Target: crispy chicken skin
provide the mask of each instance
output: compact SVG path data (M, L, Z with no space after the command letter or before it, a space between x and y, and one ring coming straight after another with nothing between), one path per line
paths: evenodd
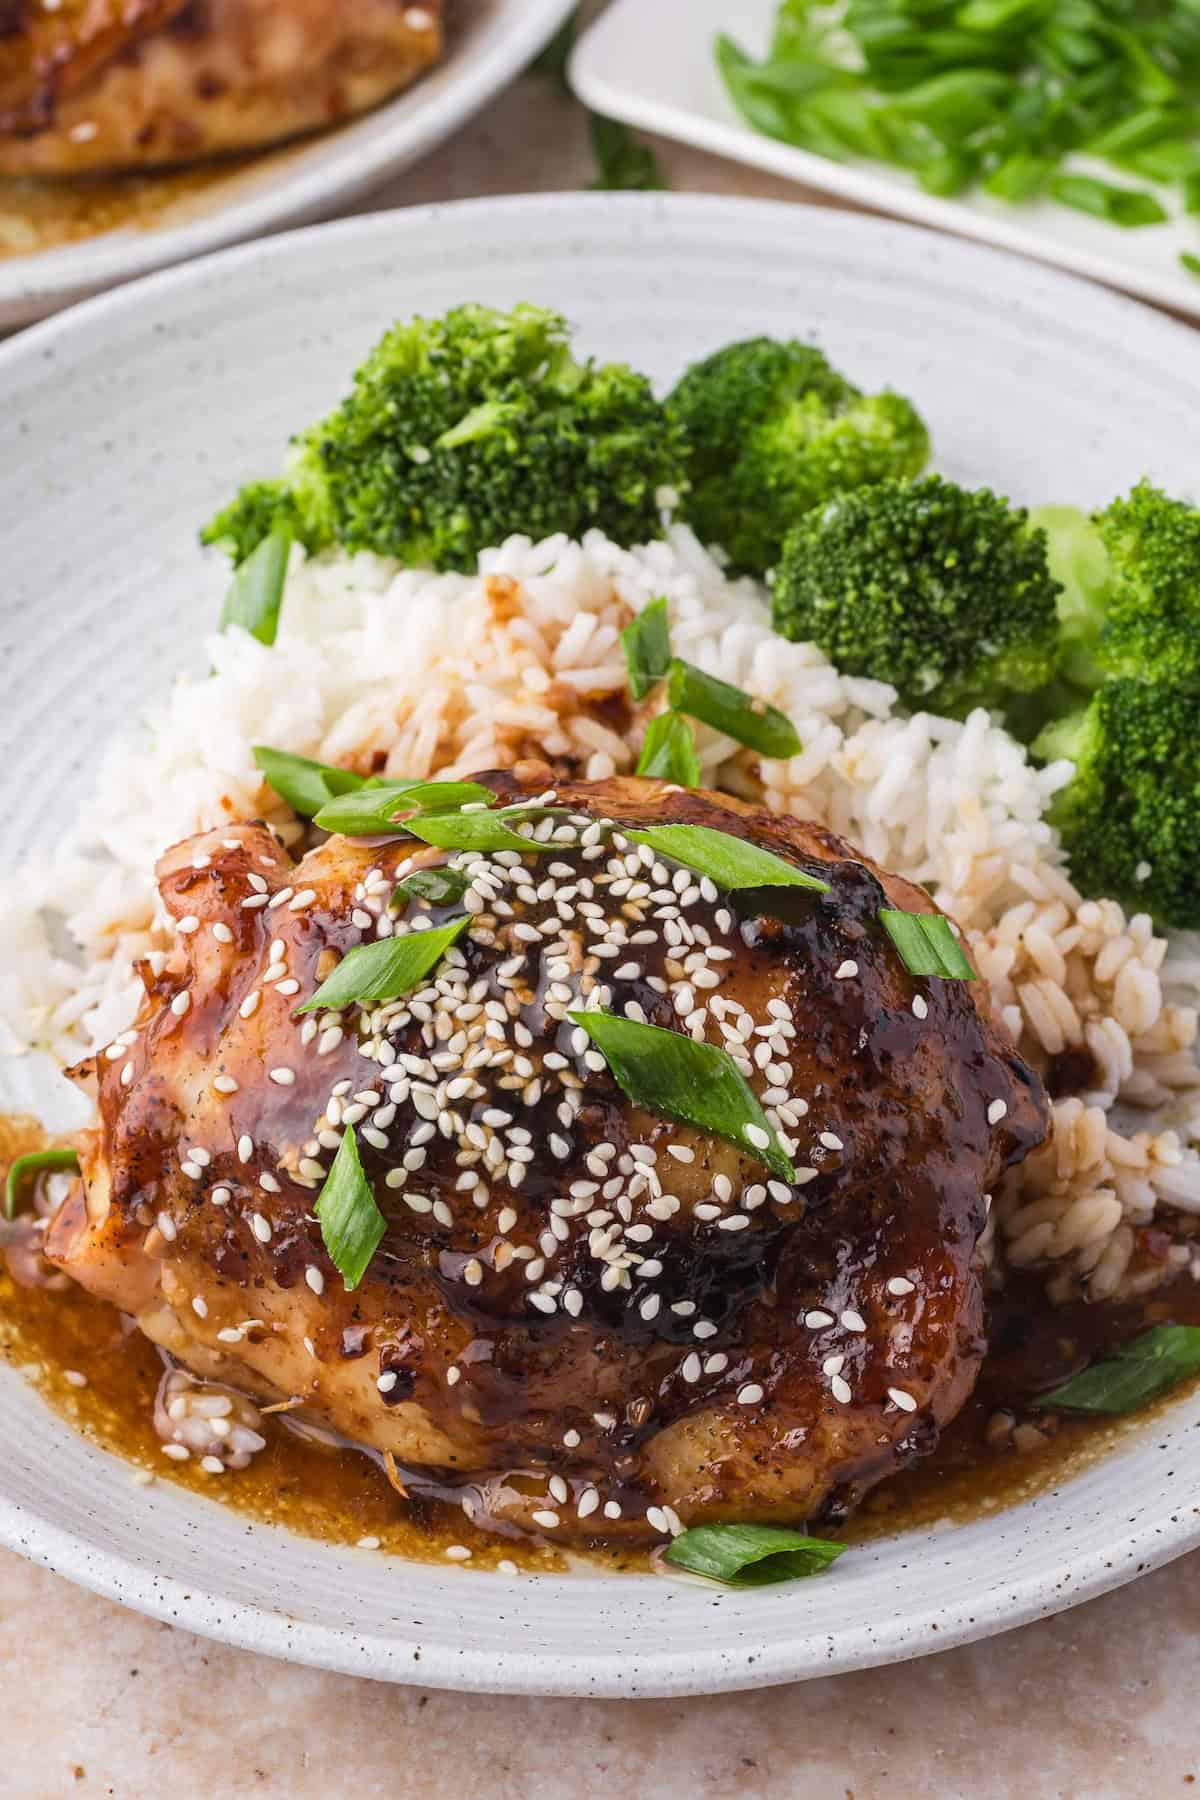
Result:
M399 869L447 860L442 851L331 838L294 867L263 825L229 828L178 844L160 863L161 894L179 929L177 954L148 987L135 1033L97 1058L100 1123L83 1150L83 1188L50 1229L50 1260L127 1311L187 1365L265 1395L300 1396L311 1417L400 1461L410 1482L465 1486L490 1515L561 1539L654 1534L668 1506L686 1523L839 1517L876 1481L928 1449L971 1391L983 1351L979 1242L991 1187L1046 1135L1048 1106L1037 1079L986 1019L974 984L911 978L877 920L880 906L932 911L924 893L868 863L826 830L715 795L624 779L557 785L558 804L624 825L699 822L772 848L831 883L831 893L773 888L740 908L675 864L644 865L628 841L521 858L474 894L460 961L384 1012L322 1013L307 1034L295 1011L343 953L376 933ZM731 1046L791 1143L797 1183L775 1182L749 1153L633 1106L565 1017L596 982L609 986L608 1010L640 1005L645 1020ZM388 1229L360 1287L346 1293L312 1213L323 1172L350 1123ZM481 777L506 799L539 792L549 769ZM439 921L464 909L408 904Z
M215 0L68 0L58 11L46 11L42 0L0 0L0 174L61 176L182 164L221 153L258 148L340 122L407 86L441 56L441 0Z

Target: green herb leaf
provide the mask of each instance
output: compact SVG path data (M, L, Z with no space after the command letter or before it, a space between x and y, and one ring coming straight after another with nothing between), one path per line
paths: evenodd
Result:
M278 527L260 541L255 549L238 567L226 595L219 630L224 631L236 623L265 646L273 645L276 637L292 538L290 528Z
M1036 1398L1035 1406L1103 1414L1121 1414L1133 1411L1200 1369L1200 1326L1163 1325L1154 1327L1117 1351L1114 1355L1086 1369L1057 1388Z
M423 899L434 905L448 904L461 898L473 883L469 871L439 866L415 870L398 883L393 894L393 903L412 898Z
M714 828L685 824L634 828L622 827L623 835L706 876L726 891L773 886L796 886L828 894L831 885L753 843Z
M26 1154L15 1159L9 1168L5 1185L5 1214L8 1219L14 1218L20 1194L26 1182L43 1172L69 1170L78 1173L79 1161L76 1150L67 1148L55 1148Z
M798 754L802 746L794 727L781 711L753 698L741 690L676 657L670 664L668 693L671 707L705 723L720 732L772 759L786 759Z
M255 762L270 786L296 813L311 818L335 797L355 792L368 784L366 778L352 771L259 744L251 749Z
M1121 188L1093 177L1077 174L1066 174L1057 177L1050 185L1050 195L1061 203L1105 220L1124 229L1136 228L1164 222L1169 215L1153 195L1142 190Z
M668 710L652 719L646 731L636 771L639 776L656 777L690 789L700 785L701 772L693 730L683 714Z
M656 1114L687 1123L721 1137L760 1162L784 1180L795 1181L795 1171L757 1099L730 1056L723 1049L665 1029L598 1011L569 1013L571 1020L584 1029L603 1055L616 1082L634 1103Z
M515 832L502 814L496 811L423 813L405 821L404 829L428 844L451 850L472 850L487 853L510 850L533 854L554 850L561 852L566 848L562 844L538 843ZM518 808L506 815L515 818L521 816Z
M664 1554L666 1563L735 1586L762 1585L810 1577L829 1567L847 1548L844 1543L810 1537L805 1533L778 1527L756 1525L720 1524L690 1528L674 1539Z
M410 809L426 814L452 811L466 804L491 803L496 797L491 790L476 782L440 782L383 783L333 797L315 816L315 823L323 829L348 836L376 836L399 835L410 828L410 822L396 823L396 812Z
M879 917L909 973L919 976L936 976L948 979L975 980L976 974L946 919L941 914L916 914L894 909L881 909Z
M592 189L606 191L641 190L662 190L667 186L661 176L654 152L646 145L634 138L623 124L597 114L589 114L589 125L592 147L598 170L598 178L589 184Z
M1182 252L1179 257L1179 261L1185 270L1194 275L1200 277L1200 256L1187 252Z
M343 1008L351 1003L393 999L417 986L439 962L470 921L467 914L438 927L361 944L350 950L308 1001L296 1010L300 1013Z
M341 1143L314 1208L325 1246L348 1291L358 1287L385 1233L386 1222L375 1201L373 1189L363 1173L354 1128L346 1127Z
M640 702L655 683L667 676L671 660L667 607L665 596L649 604L620 634L627 665L630 689L634 699Z

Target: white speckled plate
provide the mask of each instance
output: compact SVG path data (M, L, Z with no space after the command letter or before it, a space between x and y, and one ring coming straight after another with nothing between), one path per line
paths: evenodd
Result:
M0 795L9 854L52 841L97 745L189 660L220 586L218 574L200 568L193 532L238 479L272 468L288 431L334 401L360 356L394 315L473 299L506 305L527 297L565 309L588 351L631 359L666 381L689 359L729 338L756 332L811 334L864 384L891 382L920 402L947 472L1028 498L1094 502L1145 473L1181 489L1197 485L1200 339L1134 304L1006 256L907 227L799 207L682 197L572 195L414 211L319 228L224 253L96 300L0 349L0 467L4 480L0 652L7 679L0 729ZM1184 1398L1086 1473L1010 1512L855 1549L821 1580L759 1591L722 1591L649 1577L516 1578L398 1562L298 1539L170 1486L135 1489L125 1466L72 1435L13 1371L0 1369L0 1540L78 1581L169 1621L262 1651L385 1679L504 1691L625 1695L701 1692L789 1680L921 1654L1032 1619L1109 1588L1200 1543L1200 1393Z
M262 233L326 215L436 147L525 67L571 10L575 0L460 0L452 7L444 60L405 93L339 128L230 167L228 174L165 205L152 225L119 227L96 236L34 254L0 258L0 330L43 316L78 298L142 274ZM13 203L16 185L0 182L0 214Z

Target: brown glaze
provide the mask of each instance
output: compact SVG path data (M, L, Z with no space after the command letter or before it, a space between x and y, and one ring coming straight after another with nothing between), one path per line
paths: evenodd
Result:
M475 1014L491 1001L517 1036L514 1063L483 1070L448 1139L436 1131L403 1190L387 1186L423 1120L404 1102L374 1146L360 1135L385 1102L383 1072L350 1034L325 1054L300 1043L296 1009L364 930L358 888L373 869L386 898L413 845L332 839L293 868L263 826L239 826L179 845L159 867L165 906L187 926L175 958L148 988L134 1043L98 1060L101 1127L83 1147L87 1202L64 1209L50 1232L49 1255L74 1277L122 1307L183 1363L270 1396L299 1396L309 1414L440 1484L470 1477L496 1517L535 1526L553 1475L567 1482L557 1537L647 1533L646 1506L672 1506L683 1520L840 1516L875 1482L928 1449L971 1390L984 1346L976 1248L992 1184L1045 1135L1046 1104L1037 1081L981 1015L970 983L913 982L877 923L881 903L929 911L925 895L865 863L829 833L705 794L617 781L559 785L559 803L622 823L701 822L772 847L829 880L832 891L742 896L740 921L724 897L691 899L684 917L729 951L705 1027L716 1042L716 1004L765 1019L772 999L791 1013L787 1091L808 1100L793 1158L813 1179L761 1193L766 1174L750 1154L632 1107L606 1072L586 1067L568 1022L547 1017L560 891L578 885L578 853L528 858L508 917L484 913L459 942ZM361 1287L348 1294L325 1253L312 1209L320 1181L311 1172L333 1085L379 1095L359 1123L361 1152L389 1229ZM677 1210L663 1218L631 1206L624 1280L607 1286L587 1212L557 1219L558 1239L546 1237L552 1208L581 1179L600 1189L587 1158L607 1144L618 1172L631 1145L647 1146ZM651 943L628 948L639 972L573 948L578 995L603 976L616 1011L636 999L650 1022L680 1027L671 1001L649 978L674 986L684 974L658 923ZM464 1187L463 1130L502 1106L529 1136L525 1179L492 1178L481 1206ZM609 851L591 864L596 907L630 934L654 922L655 902L606 894ZM275 893L314 893L311 905L246 909L253 873ZM407 1018L387 1038L398 1057L423 1053L420 1021ZM273 943L284 946L291 995L263 982ZM714 1219L695 1216L724 1178L733 1193ZM506 797L539 789L497 774L486 782ZM839 1400L826 1359L839 1354L850 1399ZM619 1518L576 1509L591 1487ZM561 1284L544 1314L530 1304L552 1279ZM558 1110L573 1090L578 1108L568 1128ZM550 932L532 946L517 934L545 924ZM249 1019L238 1009L252 990L263 1000ZM211 1159L186 1174L191 1145ZM565 1157L550 1153L552 1134L570 1142Z

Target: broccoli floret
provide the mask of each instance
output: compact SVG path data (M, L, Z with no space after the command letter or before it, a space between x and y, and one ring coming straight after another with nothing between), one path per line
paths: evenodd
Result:
M681 430L669 420L645 378L625 365L580 363L568 351L566 323L558 314L525 304L506 314L470 304L453 310L440 320L415 319L389 330L356 374L352 392L331 415L296 439L281 482L253 483L204 530L205 541L222 540L243 557L283 513L310 550L329 542L443 568L472 569L480 550L516 532L539 538L561 530L577 536L593 525L625 544L653 538L660 529L659 490L680 487L686 478Z
M1110 675L1150 681L1200 681L1200 508L1170 497L1144 480L1125 498L1118 499L1090 518L1070 507L1041 508L1032 516L1048 533L1051 570L1061 582L1059 668L1064 680L1089 691Z
M1057 586L1047 568L1045 536L1029 526L1027 514L985 489L969 491L934 475L918 482L887 481L840 496L802 522L787 537L774 582L772 609L774 628L789 639L814 641L842 672L892 682L907 706L957 714L974 704L997 704L1011 693L1028 693L1044 685L1054 672Z
M758 338L729 345L688 369L668 399L669 412L688 434L690 487L684 501L684 514L704 542L722 546L736 570L762 575L775 565L785 534L806 512L840 492L890 477L916 476L924 467L930 450L927 429L909 402L891 391L867 397L834 370L819 350L800 342Z
M1034 753L1047 762L1065 758L1075 763L1074 777L1053 801L1050 816L1061 832L1075 883L1088 895L1113 895L1133 910L1149 911L1160 924L1178 928L1200 928L1200 704L1195 689L1116 678L1102 685L1085 708L1049 726L1034 743Z

